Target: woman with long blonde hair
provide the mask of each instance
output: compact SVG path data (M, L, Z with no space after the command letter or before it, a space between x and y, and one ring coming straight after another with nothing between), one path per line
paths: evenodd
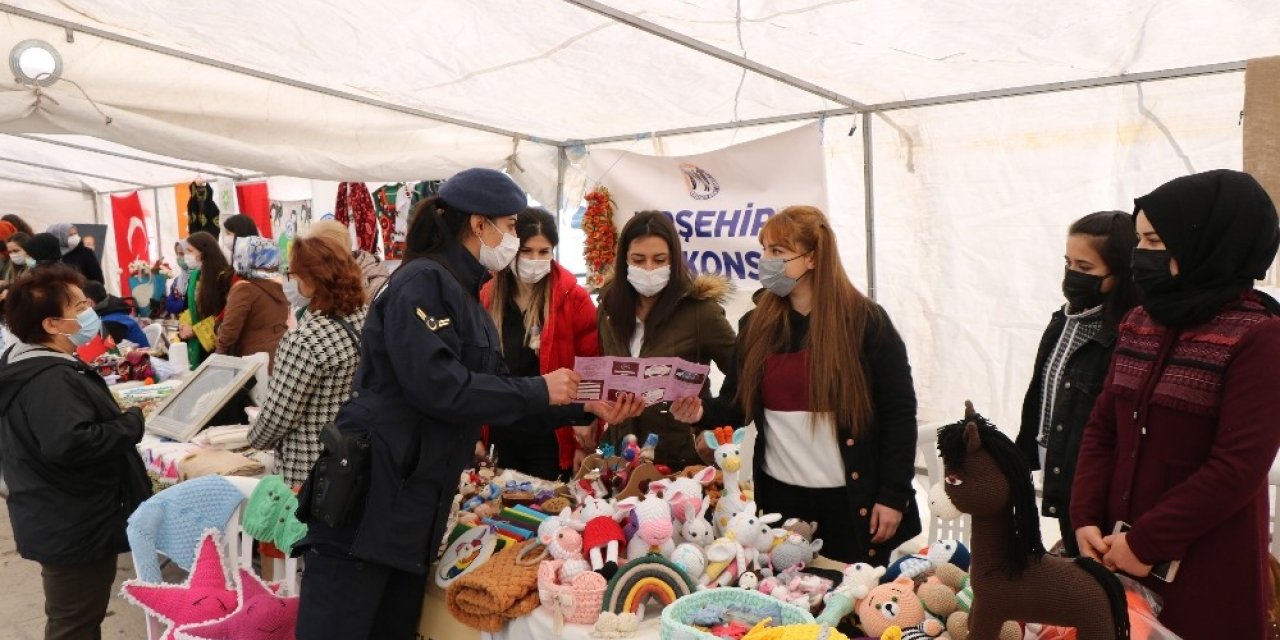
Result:
M703 427L754 422L758 428L753 468L757 503L766 512L818 522L825 541L822 555L844 562L886 563L893 548L922 531L912 486L916 438L916 400L905 345L883 309L854 288L841 263L835 234L825 214L815 207L793 205L772 216L761 231L760 279L764 289L757 297L757 307L741 319L735 366L729 369L719 398L707 403L705 412L696 398L672 405L678 419L700 423Z

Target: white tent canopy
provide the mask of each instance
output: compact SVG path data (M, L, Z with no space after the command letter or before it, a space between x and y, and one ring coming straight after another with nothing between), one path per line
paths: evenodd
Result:
M9 83L0 94L0 134L0 154L0 198L14 185L42 184L63 197L185 182L202 173L212 178L281 175L326 180L405 180L441 178L469 165L507 168L538 200L570 213L596 176L584 175L577 160L600 146L666 154L695 153L775 132L805 120L824 118L829 203L848 267L892 313L911 349L924 420L951 417L966 397L1006 424L1015 422L1039 332L1056 303L1060 248L1067 223L1091 210L1131 208L1132 198L1178 174L1218 167L1239 168L1244 60L1280 53L1280 5L1272 1L1118 0L935 3L916 0L805 1L475 0L346 2L320 1L177 3L158 0L18 0L0 5L0 52L29 37L52 43L64 60L63 81L39 92Z

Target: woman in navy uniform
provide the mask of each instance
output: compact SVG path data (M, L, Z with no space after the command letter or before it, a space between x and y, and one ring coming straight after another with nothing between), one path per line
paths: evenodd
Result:
M555 411L571 422L590 411L606 419L618 419L622 403L572 405L579 377L566 368L538 377L509 377L500 351L501 340L477 296L489 273L509 266L520 246L514 228L517 213L527 206L526 194L506 175L490 169L467 169L447 181L436 198L420 203L408 234L406 260L370 309L361 341L361 357L350 398L334 421L342 434L368 437L371 444L369 484L365 502L346 526L334 528L308 516L309 487L304 487L299 517L310 520L308 536L298 545L306 555L297 637L301 640L374 638L394 640L415 638L429 567L440 547L459 476L471 461L482 424L516 423L528 415Z

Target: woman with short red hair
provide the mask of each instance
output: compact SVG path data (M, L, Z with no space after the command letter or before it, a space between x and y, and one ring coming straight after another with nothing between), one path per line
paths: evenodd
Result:
M333 420L350 391L352 378L358 363L360 338L365 320L366 296L361 271L349 253L333 239L315 236L299 238L292 246L286 289L295 289L305 302L306 311L295 330L285 335L276 354L268 398L250 431L250 443L254 448L276 450L277 466L287 483L300 487L321 452L319 436L322 427Z

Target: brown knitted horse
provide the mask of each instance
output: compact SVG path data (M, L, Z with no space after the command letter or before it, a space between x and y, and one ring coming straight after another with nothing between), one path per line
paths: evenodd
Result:
M969 621L970 640L995 640L1004 621L1035 622L1077 629L1081 640L1128 639L1129 627L1124 589L1117 578L1098 563L1087 559L1069 560L1046 554L1040 536L1038 515L1030 473L1019 450L1011 440L974 411L972 405L966 401L966 420L938 429L938 448L946 470L944 490L931 492L935 503L948 500L957 510L972 515L971 578L973 604Z

